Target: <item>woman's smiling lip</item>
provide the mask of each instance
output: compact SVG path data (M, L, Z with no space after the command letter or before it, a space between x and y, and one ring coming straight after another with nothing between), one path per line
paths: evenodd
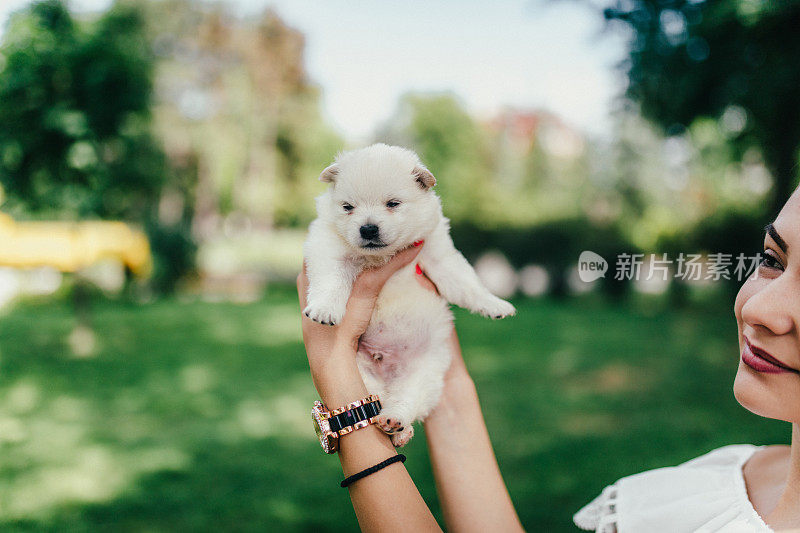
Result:
M796 373L800 373L798 370L789 367L765 351L752 345L747 337L744 337L744 345L741 356L743 362L751 368L759 372L766 373L775 374L791 372Z

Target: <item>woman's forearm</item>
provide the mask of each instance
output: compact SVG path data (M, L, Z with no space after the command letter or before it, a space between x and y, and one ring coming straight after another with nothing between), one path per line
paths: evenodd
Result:
M350 496L360 527L362 531L441 531L438 525L402 463L396 462L354 483L349 486ZM373 425L347 435L341 439L339 455L345 476L350 476L395 455L395 450L389 439L380 429Z
M348 488L361 531L441 531L403 464L397 462L351 484ZM396 455L395 449L387 435L372 425L346 435L340 438L338 455L342 465L344 476L350 476ZM332 408L349 403L365 396L367 392L355 363L355 354L343 354L334 349L329 361L333 367L327 370L327 376L337 376L327 382L337 384L329 390L323 386L320 392L323 402Z
M480 406L475 386L463 366L462 357L454 357L454 363L457 367L451 370L441 402L425 420L425 431L438 493L448 530L456 532L469 531L522 531L522 527L502 478L491 444ZM457 340L453 336L454 350L459 350Z
M359 338L367 328L380 290L393 273L411 263L422 248L415 246L399 252L383 267L363 271L353 283L344 318L336 327L318 324L306 317L302 318L303 337L313 380L323 403L332 410L367 396L367 390L356 364L356 353ZM348 491L362 531L441 531L402 463L396 462L349 485ZM371 425L339 437L339 456L345 476L354 475L397 454L389 439L377 426ZM305 309L308 283L305 266L297 279L297 284L300 309Z

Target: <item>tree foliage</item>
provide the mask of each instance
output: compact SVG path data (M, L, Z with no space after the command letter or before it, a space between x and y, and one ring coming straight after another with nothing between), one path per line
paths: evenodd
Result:
M767 2L754 0L615 0L605 12L606 18L622 23L631 30L628 58L624 65L629 82L627 95L639 104L643 115L657 123L669 134L679 131L700 117L718 118L722 129L731 139L741 155L751 145L759 148L775 180L772 207L777 208L786 200L796 182L797 151L800 146L800 71L795 66L800 53L800 1Z
M414 149L420 154L424 162L437 178L436 190L443 200L445 214L453 220L480 219L485 210L486 188L490 186L491 166L491 156L485 135L480 126L469 114L455 96L449 93L408 93L401 98L394 116L378 135L376 141L407 146Z
M38 2L11 17L0 51L0 164L0 182L7 197L8 207L51 216L93 216L138 219L144 218L165 177L165 160L149 129L149 107L151 98L153 62L139 12L129 4L117 4L90 25L75 21L61 0Z

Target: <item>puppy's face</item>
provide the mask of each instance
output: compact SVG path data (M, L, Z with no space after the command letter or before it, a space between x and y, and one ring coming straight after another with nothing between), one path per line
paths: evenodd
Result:
M415 154L405 149L383 145L375 145L364 149L344 154L321 174L320 180L332 182L332 186L322 198L319 207L321 216L332 222L338 234L347 244L361 255L378 256L389 256L429 233L437 224L440 215L439 200L431 189L435 181L431 173L421 165Z

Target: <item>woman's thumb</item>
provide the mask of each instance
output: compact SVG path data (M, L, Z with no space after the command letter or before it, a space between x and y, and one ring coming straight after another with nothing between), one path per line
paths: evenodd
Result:
M381 288L392 275L415 260L423 247L424 241L416 241L414 245L404 249L394 255L386 264L372 272L375 278L372 282L376 284L377 293L379 293Z
M369 323L376 300L383 286L390 277L399 270L413 261L421 251L422 242L418 240L418 243L397 253L384 266L362 272L356 280L353 286L347 305L347 309L343 320L339 328L339 333L350 339L361 337Z

